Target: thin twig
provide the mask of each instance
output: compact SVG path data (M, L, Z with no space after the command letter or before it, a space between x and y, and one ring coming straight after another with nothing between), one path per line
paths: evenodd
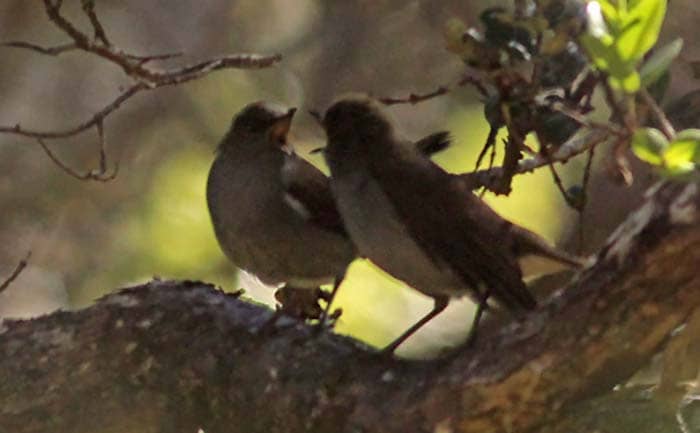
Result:
M468 75L464 75L463 77L452 85L440 85L435 90L422 94L411 93L405 97L400 97L396 98L392 97L386 97L376 98L379 102L385 105L409 104L413 105L440 96L447 94L457 88L465 86L467 84L472 84L483 97L488 96L488 92L485 86L475 77Z
M582 256L584 247L584 214L586 206L588 202L588 189L595 151L595 146L589 149L586 164L584 171L582 183L582 190L581 194L583 195L581 207L579 211L578 249L578 254Z
M570 196L563 184L563 182L560 177L554 166L554 163L550 160L548 166L552 175L555 184L559 190L567 204L574 209L578 210L578 206L572 201Z
M505 142L505 149L502 167L501 176L498 182L492 190L497 194L509 194L511 190L512 179L516 172L519 162L522 158L523 151L526 147L523 137L518 129L514 126L509 105L501 103L500 107L502 116L505 122L508 134L508 138Z
M572 109L560 102L555 102L547 105L546 106L567 116L585 127L590 128L602 129L607 130L611 135L622 136L627 134L625 131L613 124L593 121L580 112Z
M102 25L96 15L94 10L95 6L94 0L82 0L82 7L84 12L87 16L93 28L94 34L94 38L109 46L111 44L106 35L106 33Z
M607 131L598 129L594 129L581 134L576 134L559 147L556 151L551 154L549 158L539 154L527 159L521 160L515 169L514 174L518 174L530 172L545 165L549 164L550 158L552 162L565 162L573 157L590 149L605 141L609 138ZM476 187L483 186L492 191L498 187L498 181L501 179L503 171L502 167L496 167L491 169L481 170L461 175L469 185Z
M101 173L106 173L106 164L107 159L106 156L104 131L103 122L101 119L96 125L97 133L98 131L99 147L99 169Z
M227 68L254 69L268 67L280 61L280 54L270 55L244 54L228 55L199 62L195 64L161 70L151 69L144 65L150 61L168 59L178 56L182 53L173 53L154 55L136 55L125 52L111 45L104 28L96 15L94 0L81 0L83 10L90 21L94 34L93 39L81 31L61 14L62 0L43 0L46 12L50 20L73 40L74 42L53 47L43 47L29 42L11 41L0 45L4 46L27 49L47 55L58 55L67 51L82 50L102 58L121 67L126 74L137 81L119 94L99 111L94 113L87 119L74 126L62 130L42 131L23 128L19 123L11 126L0 125L0 132L36 139L53 162L66 173L78 179L85 180L107 181L113 179L118 171L118 163L112 175L107 173L107 156L105 148L104 119L119 108L124 102L144 90L152 90L160 87L178 85L201 77L213 71ZM66 138L77 135L92 128L96 129L99 142L99 168L82 174L71 168L59 160L43 140Z
M21 41L7 41L9 42L0 43L0 47L1 46L26 49L34 51L45 55L56 56L61 54L65 52L74 51L79 49L75 43L68 43L51 47L43 47L39 45L27 42Z
M24 258L20 260L15 268L8 278L3 281L0 285L0 293L4 292L9 286L21 273L26 267L31 256L31 251L28 251Z
M114 179L116 177L118 170L118 165L116 166L115 171L111 174L107 175L104 171L100 170L96 171L92 170L82 174L76 171L64 163L52 152L41 138L37 138L37 141L47 155L51 159L53 163L70 176L80 180L91 180L103 182L107 182Z
M603 89L605 98L608 105L612 109L611 117L614 121L616 118L619 122L627 127L625 120L626 117L624 111L615 97L615 93L610 84L607 76L603 76L600 81L600 83Z
M12 126L0 126L0 133L10 133L32 138L53 139L70 137L97 125L101 121L118 108L127 100L143 90L152 90L160 87L181 84L199 78L209 72L220 69L229 68L261 68L269 66L281 60L280 55L264 56L249 54L242 54L228 56L183 67L170 69L160 75L159 79L153 84L138 82L120 93L116 98L86 120L73 127L57 131L39 131L22 128L19 124Z
M642 88L639 93L642 98L644 102L650 109L652 113L658 121L662 131L668 140L672 140L675 135L675 130L673 126L666 115L663 111L658 105L654 99L649 93L646 88Z
M146 67L144 59L132 55L105 43L93 43L90 38L79 30L60 13L61 1L54 4L49 0L43 0L48 17L53 22L70 37L72 38L78 48L99 56L121 67L125 73L131 77L148 81L152 87L172 84L176 84L200 77L210 71L227 68L245 68L249 69L267 67L282 60L280 55L265 56L250 54L245 54L226 56L209 60L190 66L171 70L161 71ZM188 76L195 73L194 77Z
M385 105L406 104L411 104L413 105L448 93L449 89L445 86L440 86L435 90L431 92L424 94L420 94L410 93L408 97L398 98L394 98L388 97L380 98L377 100Z
M0 43L0 47L6 47L26 49L37 52L44 55L57 56L66 52L83 50L74 43L68 43L51 47L45 47L32 43L24 41L9 41ZM143 55L124 53L123 54L126 58L134 60L141 65L155 60L165 60L183 56L183 52L174 52L172 53L168 53L148 55Z
M493 158L494 153L495 155L495 143L498 132L498 128L490 127L488 135L485 143L477 158L475 166L475 170L478 170L484 157L489 149L493 150L492 151L491 156L491 163L488 168L492 168Z
M166 53L154 55L138 55L126 53L125 54L126 57L136 60L141 64L144 64L156 60L166 60L174 58L183 56L185 54L182 52L175 52L171 53Z
M54 139L70 137L78 134L94 126L114 111L119 108L121 104L139 92L150 88L146 83L137 83L128 88L119 95L102 109L94 114L88 119L75 126L63 130L53 131L39 131L22 128L19 124L12 126L0 126L0 133L7 133L19 135L31 138Z

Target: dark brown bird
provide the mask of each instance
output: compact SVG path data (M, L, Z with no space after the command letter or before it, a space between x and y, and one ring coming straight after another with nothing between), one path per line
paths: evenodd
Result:
M220 143L207 181L207 202L215 233L222 250L236 266L253 274L266 284L286 284L277 295L287 313L306 318L324 318L348 265L356 256L356 250L345 230L336 208L327 177L311 164L296 155L288 144L287 137L295 110L264 102L256 102L246 106L234 118L230 129ZM441 150L449 144L445 133L437 133L415 144L427 154ZM315 293L320 294L319 286L334 281L335 285L323 313L319 309ZM312 289L310 300L304 301L306 290L300 291L295 289ZM283 302L293 297L297 302Z
M463 180L446 172L427 158L423 158L412 147L402 145L389 121L376 103L367 97L353 97L339 100L326 111L323 122L329 140L324 153L331 172L331 185L346 228L361 254L395 277L434 299L434 309L386 347L385 352L392 352L413 333L447 307L450 298L469 295L479 306L472 330L472 336L489 296L508 310L516 313L534 309L537 303L525 285L519 260L535 254L568 266L580 266L580 261L554 249L537 235L502 218L475 195Z

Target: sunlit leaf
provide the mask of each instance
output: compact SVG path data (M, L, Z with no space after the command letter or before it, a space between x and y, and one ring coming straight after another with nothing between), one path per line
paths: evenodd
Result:
M646 52L654 46L657 40L666 11L666 0L639 0L629 11L629 13L624 17L625 25L625 29L618 37L617 42L620 48L620 54L624 61L635 62L642 58Z
M671 142L668 147L663 156L664 163L667 167L671 168L683 166L688 164L692 165L696 153L698 149L698 142L693 140L681 140Z
M671 159L681 161L687 161L695 163L700 163L700 129L687 129L678 133L664 154L664 159Z
M609 73L610 83L616 88L631 94L638 91L642 84L642 79L636 70L640 59L656 43L666 9L666 0L640 0L633 2L613 2L599 0L588 2L586 9L588 17L588 32L581 37L581 41L597 68ZM672 54L675 49L680 49L677 44L672 46L648 68L644 83L651 83L660 77L670 61L676 56Z
M624 91L628 93L633 93L637 92L640 88L641 84L640 75L635 71L633 71L630 73L621 80L622 86L621 86Z
M661 165L663 161L662 155L668 145L668 142L664 135L658 129L652 128L641 128L635 132L631 144L634 154L641 160L653 165Z

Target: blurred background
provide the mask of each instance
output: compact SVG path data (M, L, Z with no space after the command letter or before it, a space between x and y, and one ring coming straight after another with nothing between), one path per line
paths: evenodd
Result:
M292 128L292 140L299 153L321 167L321 159L307 153L322 144L323 133L312 118L301 113L308 109L322 110L337 96L350 90L395 97L427 92L460 79L465 66L445 49L441 30L447 18L455 16L474 26L483 7L509 2L450 0L255 0L122 0L98 2L96 10L113 44L135 54L185 53L161 65L182 65L231 52L283 53L283 61L275 67L257 71L223 70L184 85L139 94L106 119L105 126L110 162L120 161L120 172L115 180L105 183L77 181L59 170L32 139L0 134L0 281L30 249L33 253L28 267L0 298L0 317L30 317L55 310L84 307L111 291L156 277L206 280L231 291L244 286L252 299L272 305L272 291L240 277L218 248L205 207L205 182L215 147L235 114L247 102L264 99L302 108ZM52 57L14 48L0 47L0 125L16 125L39 130L65 129L82 122L113 99L130 80L115 66L78 51ZM570 252L594 253L625 215L639 203L642 191L654 180L632 158L635 181L631 188L615 183L605 165L610 149L598 148L589 194L591 199L582 220L567 207L546 169L517 177L510 197L485 196L502 215L535 231ZM360 260L354 263L334 305L344 310L336 329L375 345L384 345L431 308L431 301ZM435 159L444 167L455 172L471 171L488 131L477 93L465 86L447 95L415 105L394 106L389 109L405 137L417 138L438 130L451 130L455 145ZM2 0L0 4L0 41L21 40L52 47L68 41L48 20L40 1ZM672 0L662 42L682 35L685 40L684 52L674 68L669 100L695 88L689 61L700 58L694 28L700 9L693 0ZM473 311L467 300L454 303L401 349L407 355L427 353L465 339ZM97 136L91 129L75 138L48 142L62 160L80 172L98 167ZM585 156L558 167L566 187L581 183ZM88 24L77 1L65 1L64 13L88 31ZM578 231L583 229L584 245L578 245Z

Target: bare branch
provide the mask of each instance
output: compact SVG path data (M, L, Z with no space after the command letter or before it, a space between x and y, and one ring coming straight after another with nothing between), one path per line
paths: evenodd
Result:
M118 165L116 165L113 173L109 174L106 173L106 162L103 149L101 145L100 162L100 170L92 170L82 174L76 171L61 161L49 148L41 138L37 138L37 141L47 155L52 161L57 166L67 174L79 180L92 180L102 182L107 182L113 180L116 176L118 172ZM101 130L100 126L97 130Z
M106 33L102 25L96 15L94 9L95 7L94 0L82 0L82 7L84 12L87 16L93 28L94 34L94 38L109 46L111 44L106 35Z
M51 47L44 47L40 45L24 41L7 41L9 42L0 43L0 47L22 48L37 52L45 55L56 56L66 52L82 50L74 43L68 43ZM175 52L173 53L168 53L149 55L140 55L127 53L123 53L127 58L135 60L140 64L144 64L151 61L158 60L166 60L182 56L183 52Z
M431 92L424 94L418 94L412 93L407 97L398 98L394 98L388 97L380 98L379 101L385 105L406 104L408 103L413 105L423 101L431 99L435 97L443 95L448 93L449 89L445 86L440 86L435 90Z
M51 47L43 47L39 45L27 42L21 41L9 41L0 44L1 46L26 49L34 51L45 55L56 56L61 54L65 52L74 51L79 49L75 43L68 43Z
M4 292L14 280L18 277L28 264L28 261L31 256L31 251L28 251L24 258L20 260L15 268L8 278L3 281L0 285L0 293Z
M498 128L490 127L486 142L485 143L477 158L475 166L475 170L478 170L481 165L481 163L486 154L486 153L490 148L492 151L492 157L494 154L493 150L495 149L496 140L498 132ZM490 161L489 169L492 168L493 160L493 156Z
M377 98L378 101L385 105L409 104L413 105L433 98L447 94L457 88L463 87L467 84L473 85L479 92L483 96L488 96L488 92L483 84L476 78L470 75L465 75L453 85L441 85L436 89L430 92L423 94L410 93L408 96L395 98L391 97L387 97Z
M246 54L227 56L202 62L188 67L167 71L159 71L145 67L145 63L154 58L136 56L126 53L102 40L104 36L104 30L95 15L93 23L94 9L92 0L83 0L83 6L90 19L100 43L95 43L87 36L60 14L60 1L55 5L49 0L44 0L45 8L50 20L73 39L76 46L81 49L103 58L121 67L125 73L131 77L148 81L153 87L184 82L197 77L187 78L191 73L202 74L215 70L227 68L257 68L268 67L282 59L280 55L265 56Z
M649 93L646 88L642 88L639 93L642 98L644 102L649 108L661 127L662 132L663 132L667 139L671 140L675 135L675 130L673 126L666 115L663 111L658 105L654 99Z
M163 86L179 84L199 78L211 72L218 70L231 68L244 69L260 69L269 67L281 61L282 57L280 54L269 55L249 54L236 54L223 56L219 58L207 60L184 67L171 69L158 74L153 86L155 88Z
M122 103L136 94L141 91L149 89L149 86L145 83L138 83L133 85L124 91L116 98L101 110L91 116L91 118L73 127L64 130L54 131L40 131L25 129L18 124L14 126L0 126L0 133L7 133L19 135L31 138L44 139L53 139L64 138L76 135L96 125L111 113L120 107Z
M628 133L617 125L610 123L597 122L587 118L584 114L577 110L569 108L560 102L555 102L553 103L544 105L567 116L585 127L606 130L609 134L617 136L626 136Z
M518 174L530 172L542 166L557 162L565 162L578 155L595 147L609 138L608 130L602 129L593 129L582 134L575 135L568 140L555 151L549 157L539 154L527 159L521 160L512 174ZM481 170L461 175L469 185L475 188L482 186L490 190L498 189L499 183L503 170L500 166L492 169Z
M179 52L174 52L172 53L166 53L154 55L144 55L124 54L130 58L139 61L140 64L144 64L151 61L158 60L165 60L180 57L185 53Z
M588 190L592 169L592 165L595 153L595 145L589 149L588 153L582 181L581 190L582 197L580 209L578 209L579 216L578 231L578 249L577 254L582 255L583 254L584 242L584 215L588 201Z
M234 54L207 60L190 65L162 70L151 69L145 66L150 61L168 59L182 55L179 53L171 53L155 55L137 55L125 52L113 46L106 35L106 31L96 15L94 0L81 0L83 10L90 22L94 33L93 39L81 31L61 14L62 0L43 0L46 12L50 20L74 41L53 47L45 47L24 41L12 41L0 44L0 46L28 49L42 54L55 56L68 51L82 50L100 57L121 67L124 73L138 81L122 92L118 96L89 118L74 126L62 130L42 131L23 128L19 123L12 126L0 126L0 133L8 133L36 139L53 162L65 172L78 179L104 181L113 179L118 170L118 164L112 174L106 174L107 160L103 124L104 119L120 107L124 102L140 92L166 86L176 85L200 78L213 71L230 68L255 69L272 66L281 60L281 55ZM99 169L80 174L60 161L43 140L64 138L74 136L92 128L96 128L99 140Z

